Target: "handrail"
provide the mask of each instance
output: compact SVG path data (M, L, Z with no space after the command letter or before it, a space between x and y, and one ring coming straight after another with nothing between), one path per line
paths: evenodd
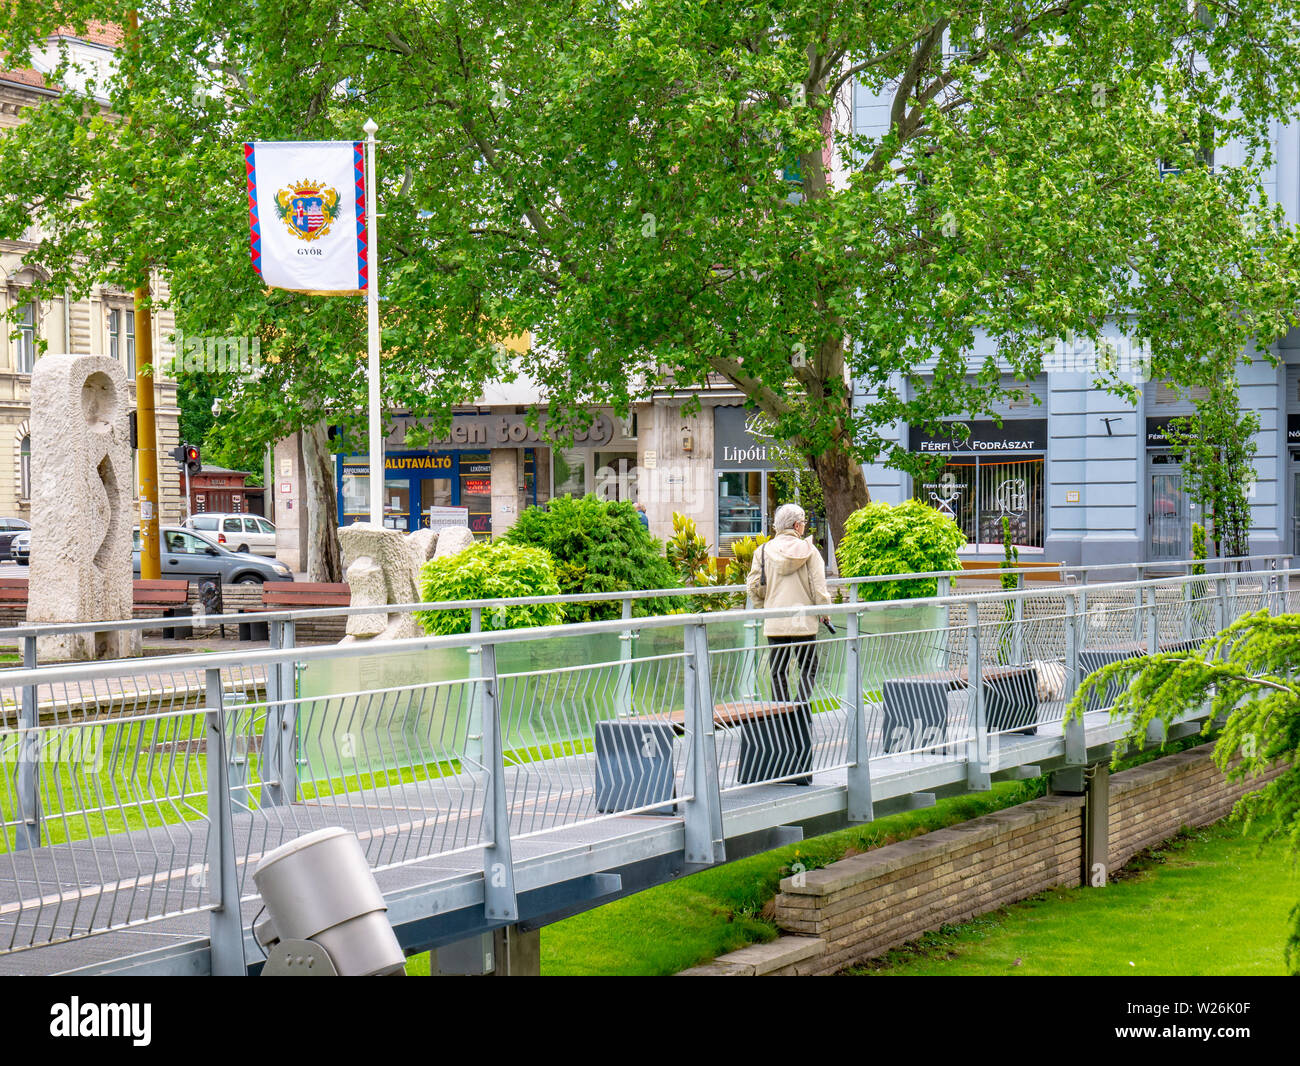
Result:
M562 594L558 595L319 608L303 608L231 614L206 614L185 618L154 618L27 624L4 628L0 634L17 639L77 633L179 628L197 623L206 627L249 623L296 622L338 618L359 614L401 614L419 611L436 611L553 604L632 601L706 595L728 595L746 592L746 585L666 588L662 589ZM1224 565L1261 561L1289 562L1297 557L1290 553L1225 558L1076 565L1064 563L1021 565L988 571L996 576L1021 573L1038 575L1053 569L1085 574L1093 571ZM958 578L987 581L982 572L965 569L828 579L828 587L846 588L889 581ZM1232 571L1233 577L1248 573L1281 573L1276 567L1266 571ZM1195 575L1200 577L1229 576L1227 571L1220 575ZM917 600L899 601L916 604Z
M610 633L790 617L809 612L807 605L800 606L647 616L634 618L387 640L378 645L369 641L303 647L131 658L78 664L0 670L0 687L82 681L116 676L294 663L375 655L377 646L386 654L516 643L534 640L580 637ZM816 614L829 617L930 607L972 606L984 602L1011 602L1073 592L1069 589L996 590L982 593L884 601L854 601L816 606ZM1087 586L1088 593L1176 586L1200 582L1213 584L1242 578L1240 573L1213 575L1183 575L1133 582L1118 582ZM1300 578L1300 568L1254 572L1258 576ZM477 601L493 605L495 601Z

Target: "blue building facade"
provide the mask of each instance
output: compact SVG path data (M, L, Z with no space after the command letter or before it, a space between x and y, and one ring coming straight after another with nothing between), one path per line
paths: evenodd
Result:
M1142 395L1135 405L1094 386L1091 370L1097 356L1086 341L1061 343L1032 383L1003 379L1027 392L1027 400L997 406L1001 424L992 419L966 419L970 437L924 433L897 424L885 433L912 451L945 457L942 473L923 483L903 473L877 465L865 468L871 497L893 503L916 497L954 516L968 536L967 554L1001 555L1002 517L1009 517L1022 557L1080 564L1188 558L1191 547L1191 524L1200 518L1183 490L1181 469L1163 432L1170 418L1193 413L1194 395L1178 392L1162 381L1141 381L1141 354L1117 328L1109 335L1120 369L1130 368ZM1294 331L1272 347L1276 365L1257 352L1239 365L1240 404L1260 415L1254 483L1251 489L1251 553L1300 552L1300 331ZM1282 205L1291 223L1300 225L1300 125L1274 123L1275 164L1264 178L1267 194ZM852 102L854 132L871 137L885 132L889 121L889 100L855 84ZM1230 145L1215 157L1226 166L1241 162L1240 149ZM991 341L973 352L972 366L997 351Z

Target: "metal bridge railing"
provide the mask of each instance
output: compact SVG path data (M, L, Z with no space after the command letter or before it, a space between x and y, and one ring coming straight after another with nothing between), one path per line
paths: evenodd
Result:
M311 829L338 824L357 832L373 869L382 872L416 864L453 875L481 865L486 915L495 922L516 918L513 845L572 828L644 813L681 822L687 863L706 865L725 858L723 811L753 790L847 781L849 818L871 818L871 778L904 764L961 763L972 788L986 788L1017 734L1062 735L1063 712L1080 679L1108 661L1163 649L1194 647L1246 609L1295 610L1300 570L1273 569L876 602L856 600L814 609L837 627L801 644L772 646L759 631L770 620L812 613L807 608L628 617L575 625L316 647L294 647L292 618L274 621L272 649L39 667L0 671L0 953L30 948L180 915L208 912L215 969L242 969L249 874L264 853ZM1080 722L1064 729L1064 755L1078 764L1086 756ZM1090 710L1103 711L1116 693L1101 693Z

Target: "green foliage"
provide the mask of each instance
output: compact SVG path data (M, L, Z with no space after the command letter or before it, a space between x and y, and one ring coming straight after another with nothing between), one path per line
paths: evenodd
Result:
M419 578L421 599L426 602L484 599L506 599L561 594L551 557L542 549L498 541L480 541L453 555L428 561L421 567ZM559 624L563 619L559 604L503 605L498 608L483 608L480 627L484 630L510 629ZM471 610L415 611L416 620L426 632L437 636L470 632Z
M364 303L267 290L250 266L241 140L357 138L367 116L378 122L386 407L443 417L494 373L495 340L529 329L537 340L519 368L545 385L554 425L600 396L624 413L646 381L670 378L678 389L726 378L819 475L832 534L867 497L862 461L915 470L921 458L884 427L989 415L1013 390L1002 376L1035 377L1056 337L1096 337L1119 314L1150 347L1149 376L1202 384L1206 349L1267 348L1292 323L1300 292L1296 235L1265 191L1272 123L1300 105L1300 49L1290 4L1242 0L1230 18L1205 21L1182 0L1156 0L1121 11L1106 0L1047 5L1027 20L1021 0L901 7L892 0L796 0L778 5L454 0L286 5L231 0L153 6L112 74L88 92L51 94L0 139L0 239L16 240L35 223L43 239L24 261L37 271L35 298L79 297L105 281L130 287L154 267L168 278L180 328L191 334L258 336L267 366L260 378L223 384L240 427L258 442L334 413L355 430L365 421ZM18 1L0 11L0 47L11 70L31 66L61 27L109 17L99 0ZM887 127L858 134L832 118L853 76L868 94L884 93ZM826 167L827 130L839 157L858 161L851 181L833 180ZM947 36L975 40L981 44L954 58L933 44ZM1102 365L1097 384L1132 395L1134 385ZM1232 144L1234 165L1207 167L1211 152Z
M1205 560L1207 556L1207 537L1205 527L1199 523L1193 523L1192 530L1192 555L1195 560ZM1198 562L1192 566L1192 575L1202 575L1206 574L1206 568L1202 562Z
M705 572L710 559L709 544L697 531L695 520L674 511L673 516L673 534L665 544L665 555L668 562L676 572L682 584L687 586L708 583L708 576Z
M555 561L555 571L561 592L569 594L678 587L679 582L665 558L662 545L641 525L634 506L628 502L605 502L590 494L580 498L565 496L554 498L543 508L527 508L503 539L510 544L532 546L545 549ZM618 602L579 602L562 605L565 622L574 622L616 618L621 615ZM633 614L659 613L685 603L678 598L634 601Z
M1216 542L1216 554L1221 557L1237 557L1249 555L1250 506L1248 492L1254 477L1253 459L1258 449L1254 436L1260 430L1260 417L1252 410L1239 410L1238 391L1233 374L1236 352L1211 357L1220 367L1203 399L1196 401L1196 415L1171 419L1166 431L1174 453L1181 461L1183 488L1190 499L1203 508L1211 527L1202 531L1202 555L1204 559L1207 535Z
M895 506L882 502L873 502L852 514L846 524L844 537L836 551L842 577L857 577L953 570L961 568L957 550L966 543L966 538L953 519L917 500L910 500ZM931 578L863 584L860 589L861 598L869 600L901 599L934 596L937 591L937 579Z
M1208 736L1216 720L1224 721L1213 758L1231 779L1254 778L1280 763L1283 772L1239 801L1234 811L1248 822L1260 822L1267 838L1286 837L1294 857L1300 857L1300 613L1271 616L1264 610L1241 617L1193 653L1172 652L1109 664L1083 680L1067 711L1067 719L1082 715L1091 692L1104 692L1112 680L1123 690L1111 710L1112 717L1128 717L1127 741L1135 747L1144 746L1148 725L1159 720L1167 727L1179 717L1208 707L1204 731ZM1300 974L1300 905L1292 911L1293 926L1285 953L1289 968ZM1116 745L1116 760L1122 755L1124 745Z
M762 533L740 539L732 544L733 558L728 562L726 580L726 584L741 585L746 583L755 551L770 538Z

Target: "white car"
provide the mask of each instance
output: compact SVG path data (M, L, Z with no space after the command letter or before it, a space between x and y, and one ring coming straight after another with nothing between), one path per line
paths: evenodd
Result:
M230 551L248 552L271 557L276 555L276 535L274 525L266 519L256 515L216 513L193 514L183 525L203 533Z

